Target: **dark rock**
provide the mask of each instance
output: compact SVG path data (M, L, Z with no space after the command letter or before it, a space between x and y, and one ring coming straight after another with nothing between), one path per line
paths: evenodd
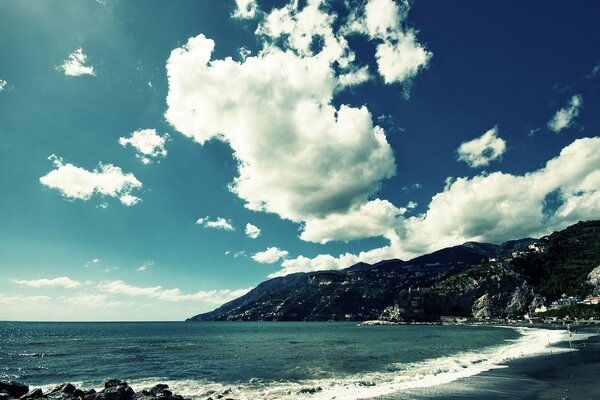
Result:
M94 389L88 389L90 390L85 391L82 397L83 399L84 400L94 400L96 396L96 390Z
M299 393L302 394L313 394L322 391L322 388L320 387L312 387L310 388L303 388L299 390Z
M158 395L169 389L169 386L166 384L158 384L148 390L150 391L149 392L155 394L153 395ZM170 390L169 393L171 393Z
M111 386L105 389L102 394L102 398L109 400L133 400L135 393L132 388L125 383L124 385L122 384L114 386ZM95 397L98 399L98 396Z
M118 386L127 386L128 384L127 382L119 379L111 379L105 382L105 389Z
M86 392L80 389L75 389L72 394L73 397L76 398L83 398Z
M53 389L50 393L63 392L61 393L73 394L76 389L76 387L70 383L65 383L63 384L58 386Z
M5 392L0 392L0 400L10 400L14 398L12 397L7 393Z
M157 398L155 395L150 392L146 390L141 391L143 392L137 393L135 394L134 399L137 400L156 400Z
M12 397L19 398L29 392L29 386L22 383L11 381L0 381L0 390L2 390Z
M39 388L37 388L30 391L26 394L20 397L21 400L24 400L35 399L43 397L43 391Z

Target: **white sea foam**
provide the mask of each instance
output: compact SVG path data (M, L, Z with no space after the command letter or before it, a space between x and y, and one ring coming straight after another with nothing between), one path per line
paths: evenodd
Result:
M431 387L474 375L496 368L503 368L505 362L524 357L573 351L574 349L555 346L559 342L583 340L594 334L571 334L567 331L530 328L514 328L521 334L520 338L476 352L469 352L406 364L399 363L390 365L382 372L373 372L348 376L341 378L305 380L298 382L262 382L258 380L252 380L248 383L232 386L198 380L182 380L170 381L158 378L141 380L130 382L135 391L152 386L157 383L167 383L174 392L190 398L205 398L212 394L222 393L228 391L226 396L241 400L259 399L312 399L319 400L342 399L364 399L387 395L409 389Z

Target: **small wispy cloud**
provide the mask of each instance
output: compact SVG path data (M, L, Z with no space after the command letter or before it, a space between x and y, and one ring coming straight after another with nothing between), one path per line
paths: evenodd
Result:
M233 18L244 19L253 19L257 15L258 9L257 5L256 0L235 0L236 6L233 14Z
M27 280L17 279L13 279L12 282L18 285L36 288L54 287L75 288L82 286L81 282L71 279L67 277L57 277L59 278L49 279L45 278L39 279Z
M11 296L0 294L0 305L11 305L34 304L41 304L46 303L52 299L48 296Z
M169 289L164 289L160 286L146 287L139 287L128 284L121 280L110 281L103 282L98 285L98 289L105 292L116 294L121 294L129 296L140 296L154 298L160 300L173 302L190 301L200 301L212 304L221 304L234 299L243 295L253 288L247 288L235 290L224 289L220 290L200 291L189 294L182 293L179 288Z
M101 260L97 258L95 258L85 263L85 268L87 268L97 266L100 264Z
M137 268L136 271L141 272L145 272L151 267L154 265L154 261L147 261Z
M95 76L96 73L93 67L94 66L86 65L87 60L87 56L83 52L82 48L79 48L69 55L65 62L58 68L63 70L66 76L77 76L88 75Z
M255 253L252 257L252 259L259 263L274 263L286 257L289 253L288 251L280 249L277 247L270 247L265 250L260 252Z
M6 80L0 79L0 92L4 90L6 89L4 88L6 88L8 84Z
M72 306L80 308L97 308L112 307L123 306L127 304L120 301L114 301L110 299L107 295L101 294L92 294L80 293L73 296L60 296L59 300Z
M548 128L554 132L557 133L571 126L576 117L579 115L580 110L583 105L583 97L580 95L574 95L566 106L558 110L553 117L548 123Z
M125 137L119 137L119 143L124 147L130 145L135 148L137 152L136 157L140 159L144 164L148 164L154 159L167 156L167 150L165 149L165 145L169 138L168 134L161 136L157 133L155 129L144 129L132 132L129 138Z
M591 71L586 77L587 80L591 80L595 78L600 72L600 62L598 62L592 69Z
M482 136L469 141L463 142L457 150L459 160L466 162L470 167L474 168L487 166L491 161L499 159L503 155L506 150L506 142L501 138L497 136L498 132L497 126L485 132Z
M217 217L216 219L212 220L207 216L203 218L199 218L196 222L196 224L201 225L207 228L219 229L229 231L235 231L235 229L231 223L231 221L221 217Z
M256 226L252 224L248 223L246 226L245 230L245 234L249 237L255 239L261 234L261 229Z

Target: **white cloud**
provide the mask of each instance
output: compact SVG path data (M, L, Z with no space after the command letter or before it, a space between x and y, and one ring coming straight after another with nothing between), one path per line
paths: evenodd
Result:
M95 194L112 197L118 197L122 204L127 205L135 205L140 199L132 195L131 191L142 186L142 183L131 173L125 174L120 168L110 164L104 164L100 163L98 167L92 171L89 171L69 163L64 163L62 159L52 154L49 158L53 163L56 168L39 179L42 184L50 188L58 190L64 197L75 199L88 200Z
M101 282L97 287L102 291L115 294L121 294L131 296L142 296L170 302L197 301L218 305L234 299L243 295L253 288L247 288L235 290L231 290L227 289L221 290L199 291L191 294L183 294L179 288L171 289L164 289L160 286L148 287L138 287L130 285L121 280Z
M238 176L230 186L231 190L246 202L246 207L253 210L272 212L294 221L344 210L367 199L379 186L381 180L392 176L395 171L394 157L383 130L373 125L371 115L366 107L356 108L342 105L338 110L330 104L336 83L328 55L304 57L268 46L256 56L239 63L229 58L222 60L211 60L214 42L201 35L190 39L184 47L173 51L167 65L169 84L167 119L176 129L201 144L215 137L228 143L239 161ZM268 117L263 111L269 109Z
M385 83L393 83L407 81L414 77L423 68L427 65L431 57L431 53L425 50L417 41L414 32L410 31L399 35L397 41L385 41L381 44L377 46L376 55L376 59L378 64L379 72L384 79Z
M4 90L7 86L7 84L8 84L6 80L4 80L0 79L0 92Z
M132 132L130 138L122 137L119 138L119 144L125 147L129 144L137 150L136 156L145 164L149 163L155 158L167 156L167 151L165 148L166 141L170 139L168 133L163 136L158 135L155 129L144 129Z
M248 223L246 226L245 230L245 234L249 237L255 239L260 235L261 231L258 227L252 224Z
M520 237L538 237L581 220L597 219L600 212L600 137L578 139L563 149L558 156L548 161L543 168L521 175L514 175L498 172L466 178L449 179L443 191L433 196L425 214L407 218L402 216L403 210L384 200L377 200L366 206L349 213L333 216L306 227L303 235L306 240L320 241L357 239L361 237L381 236L390 240L390 245L354 255L346 253L337 257L325 254L313 258L301 257L283 260L282 269L270 276L279 276L295 272L345 268L359 261L371 263L390 258L400 258L407 259L442 248L472 241L497 243ZM547 198L553 194L561 199L555 209L548 208ZM362 235L358 228L361 225L366 226Z
M498 132L497 126L485 132L481 137L465 142L463 142L458 149L458 160L465 161L470 167L474 168L488 166L491 161L499 159L506 152L506 142L501 138L497 136Z
M398 224L397 219L405 213L406 209L401 209L396 207L387 200L376 199L371 201L344 213L332 213L323 218L307 220L305 224L304 229L300 236L302 240L324 244L331 241L340 240L346 241L370 237L375 237L382 236L390 238L395 234L394 229Z
M338 78L338 82L339 86L343 88L348 87L357 86L369 80L371 77L367 66L365 66L360 68L352 70L340 75Z
M72 306L80 308L93 308L116 307L121 307L127 304L120 301L111 301L106 295L102 294L90 294L80 293L73 296L63 296L59 297L59 300Z
M18 305L29 304L27 305L36 304L44 304L50 301L52 297L46 296L12 296L0 294L0 305Z
M236 6L233 16L234 18L245 19L253 19L257 15L258 7L255 0L235 0Z
M568 105L558 110L551 120L548 122L548 126L552 131L557 133L571 126L575 118L579 115L579 111L583 104L583 99L581 95L574 95L570 100Z
M409 82L421 69L426 68L432 56L431 52L427 51L417 40L415 31L411 29L403 29L402 25L407 17L409 6L408 2L402 2L401 5L392 0L368 0L363 8L358 8L352 15L346 29L350 32L354 32L366 34L372 39L380 41L377 47L375 56L378 66L379 73L387 84Z
M67 277L57 277L59 278L49 279L45 278L41 279L27 280L13 279L12 282L18 285L36 288L53 287L75 288L81 286L82 284L81 282L73 280Z
M127 206L131 206L136 204L141 201L141 199L128 193L127 194L121 195L119 199L121 203Z
M329 254L321 254L312 258L301 256L291 259L287 259L282 262L282 269L269 275L270 278L287 275L292 273L317 271L326 270L337 270L346 268L359 262L372 263L397 257L398 249L396 245L392 245L361 252L358 254L345 253L335 257Z
M231 221L218 216L215 220L211 220L207 215L205 218L199 218L196 222L196 224L204 226L206 228L220 229L228 231L235 231L235 229L231 223Z
M265 250L261 252L258 252L251 257L258 263L274 263L286 257L289 253L288 251L282 250L276 247L270 247Z
M238 176L230 185L230 190L246 202L246 207L252 210L275 213L283 218L298 222L352 209L366 202L379 188L381 181L395 174L394 156L382 128L373 124L372 116L366 107L334 106L334 96L345 87L359 85L369 79L368 66L358 64L345 36L359 32L381 45L380 68L385 68L385 82L403 82L410 79L423 67L430 56L416 41L414 31L401 29L409 5L405 4L401 14L396 3L389 3L394 11L389 32L374 27L373 36L363 29L348 28L358 26L366 19L377 21L376 10L352 17L354 22L348 26L323 0L312 0L301 6L296 0L267 13L257 12L260 19L256 33L263 46L254 57L245 52L239 62L230 57L219 59L211 58L216 43L202 35L191 38L180 48L173 50L167 64L169 87L165 117L177 130L201 144L213 139L221 140L230 146L238 162ZM253 10L254 2L237 1L238 10ZM378 9L381 5L375 1L368 9ZM354 5L343 3L349 13ZM373 22L377 26L385 23Z
M544 167L523 175L513 175L499 172L467 178L460 178L449 181L444 190L433 197L425 215L407 219L399 232L404 252L421 254L442 247L458 244L469 240L499 242L517 237L538 236L554 229L560 229L581 219L593 219L600 215L600 202L595 202L600 186L600 137L579 139L563 149L560 155L548 161ZM547 196L557 191L564 203L555 210L545 210Z
M86 65L87 60L87 56L83 52L82 48L79 48L68 56L64 63L60 67L64 72L65 76L76 76L87 75L96 76L93 66Z

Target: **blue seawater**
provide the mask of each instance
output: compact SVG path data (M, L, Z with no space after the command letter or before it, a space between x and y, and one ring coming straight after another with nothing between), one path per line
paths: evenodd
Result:
M491 365L506 348L516 346L524 335L517 330L491 327L412 325L386 326L360 326L355 323L281 322L220 322L64 323L0 322L0 379L20 380L37 387L47 387L64 382L71 382L83 387L100 387L105 380L113 377L127 380L135 388L147 387L159 382L167 383L178 393L197 398L231 386L234 398L363 398L392 393L405 387L431 386L438 379L452 380L481 365Z

